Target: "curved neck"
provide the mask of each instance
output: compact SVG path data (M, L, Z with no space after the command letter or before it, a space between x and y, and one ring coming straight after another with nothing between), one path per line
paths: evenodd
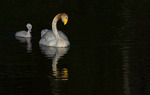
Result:
M59 34L57 28L57 22L60 18L60 14L59 14L55 16L52 22L52 30L56 38L59 38Z
M29 30L26 32L30 33L31 31L31 29L27 29Z

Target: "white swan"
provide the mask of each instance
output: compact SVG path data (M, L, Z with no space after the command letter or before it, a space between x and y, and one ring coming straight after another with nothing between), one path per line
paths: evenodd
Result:
M28 29L28 31L23 30L21 31L16 32L15 36L22 37L31 37L32 36L30 32L31 32L32 26L29 22L26 26Z
M65 13L60 13L58 14L54 17L54 18L52 22L52 30L50 30L46 29L42 30L41 34L41 38L39 42L39 44L46 45L46 46L61 47L68 47L70 44L68 39L66 35L62 32L57 30L57 25L56 27L57 23L57 22L60 18L61 20L64 24L65 26L67 24L68 20L68 15Z

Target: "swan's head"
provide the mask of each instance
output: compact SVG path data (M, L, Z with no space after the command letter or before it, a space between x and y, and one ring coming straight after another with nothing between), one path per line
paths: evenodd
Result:
M65 26L67 24L68 20L68 15L65 13L61 13L61 19Z
M31 30L32 29L32 25L29 23L25 26L29 29L27 30Z

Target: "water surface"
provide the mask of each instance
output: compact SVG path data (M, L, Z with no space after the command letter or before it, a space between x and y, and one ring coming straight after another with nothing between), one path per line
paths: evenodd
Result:
M48 0L30 0L30 2L24 0L22 1L6 0L4 1L0 1L0 44L0 94L3 95L150 95L150 80L149 73L150 69L149 60L149 45L150 37L149 33L150 27L149 1L145 0L141 1L129 0L120 1L88 0L82 0L84 1L76 0L72 1L66 0L65 1L59 0L52 1ZM58 29L64 32L69 38L71 45L69 48L56 48L39 45L40 35L41 30L46 28L51 29L51 23L54 16L61 12L66 12L69 16L69 21L66 27L64 27L60 20L58 23ZM21 30L25 30L28 22L33 25L32 35L34 36L31 39L27 38L19 38L14 36L15 32Z

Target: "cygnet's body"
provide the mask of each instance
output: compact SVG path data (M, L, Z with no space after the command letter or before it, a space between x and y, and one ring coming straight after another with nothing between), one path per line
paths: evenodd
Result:
M60 18L62 21L63 23L64 21L64 25L66 25L68 20L68 15L64 13L59 13L61 14L56 15L53 20L52 23L52 30L50 30L46 29L42 30L41 35L41 41L40 39L39 44L46 45L46 46L59 47L68 47L70 44L68 39L66 35L62 32L58 30L57 29L56 24L57 26L57 22Z
M16 32L15 36L22 37L32 37L31 32L30 34L32 27L32 26L29 22L26 26L28 29L28 31L23 30L21 31Z

